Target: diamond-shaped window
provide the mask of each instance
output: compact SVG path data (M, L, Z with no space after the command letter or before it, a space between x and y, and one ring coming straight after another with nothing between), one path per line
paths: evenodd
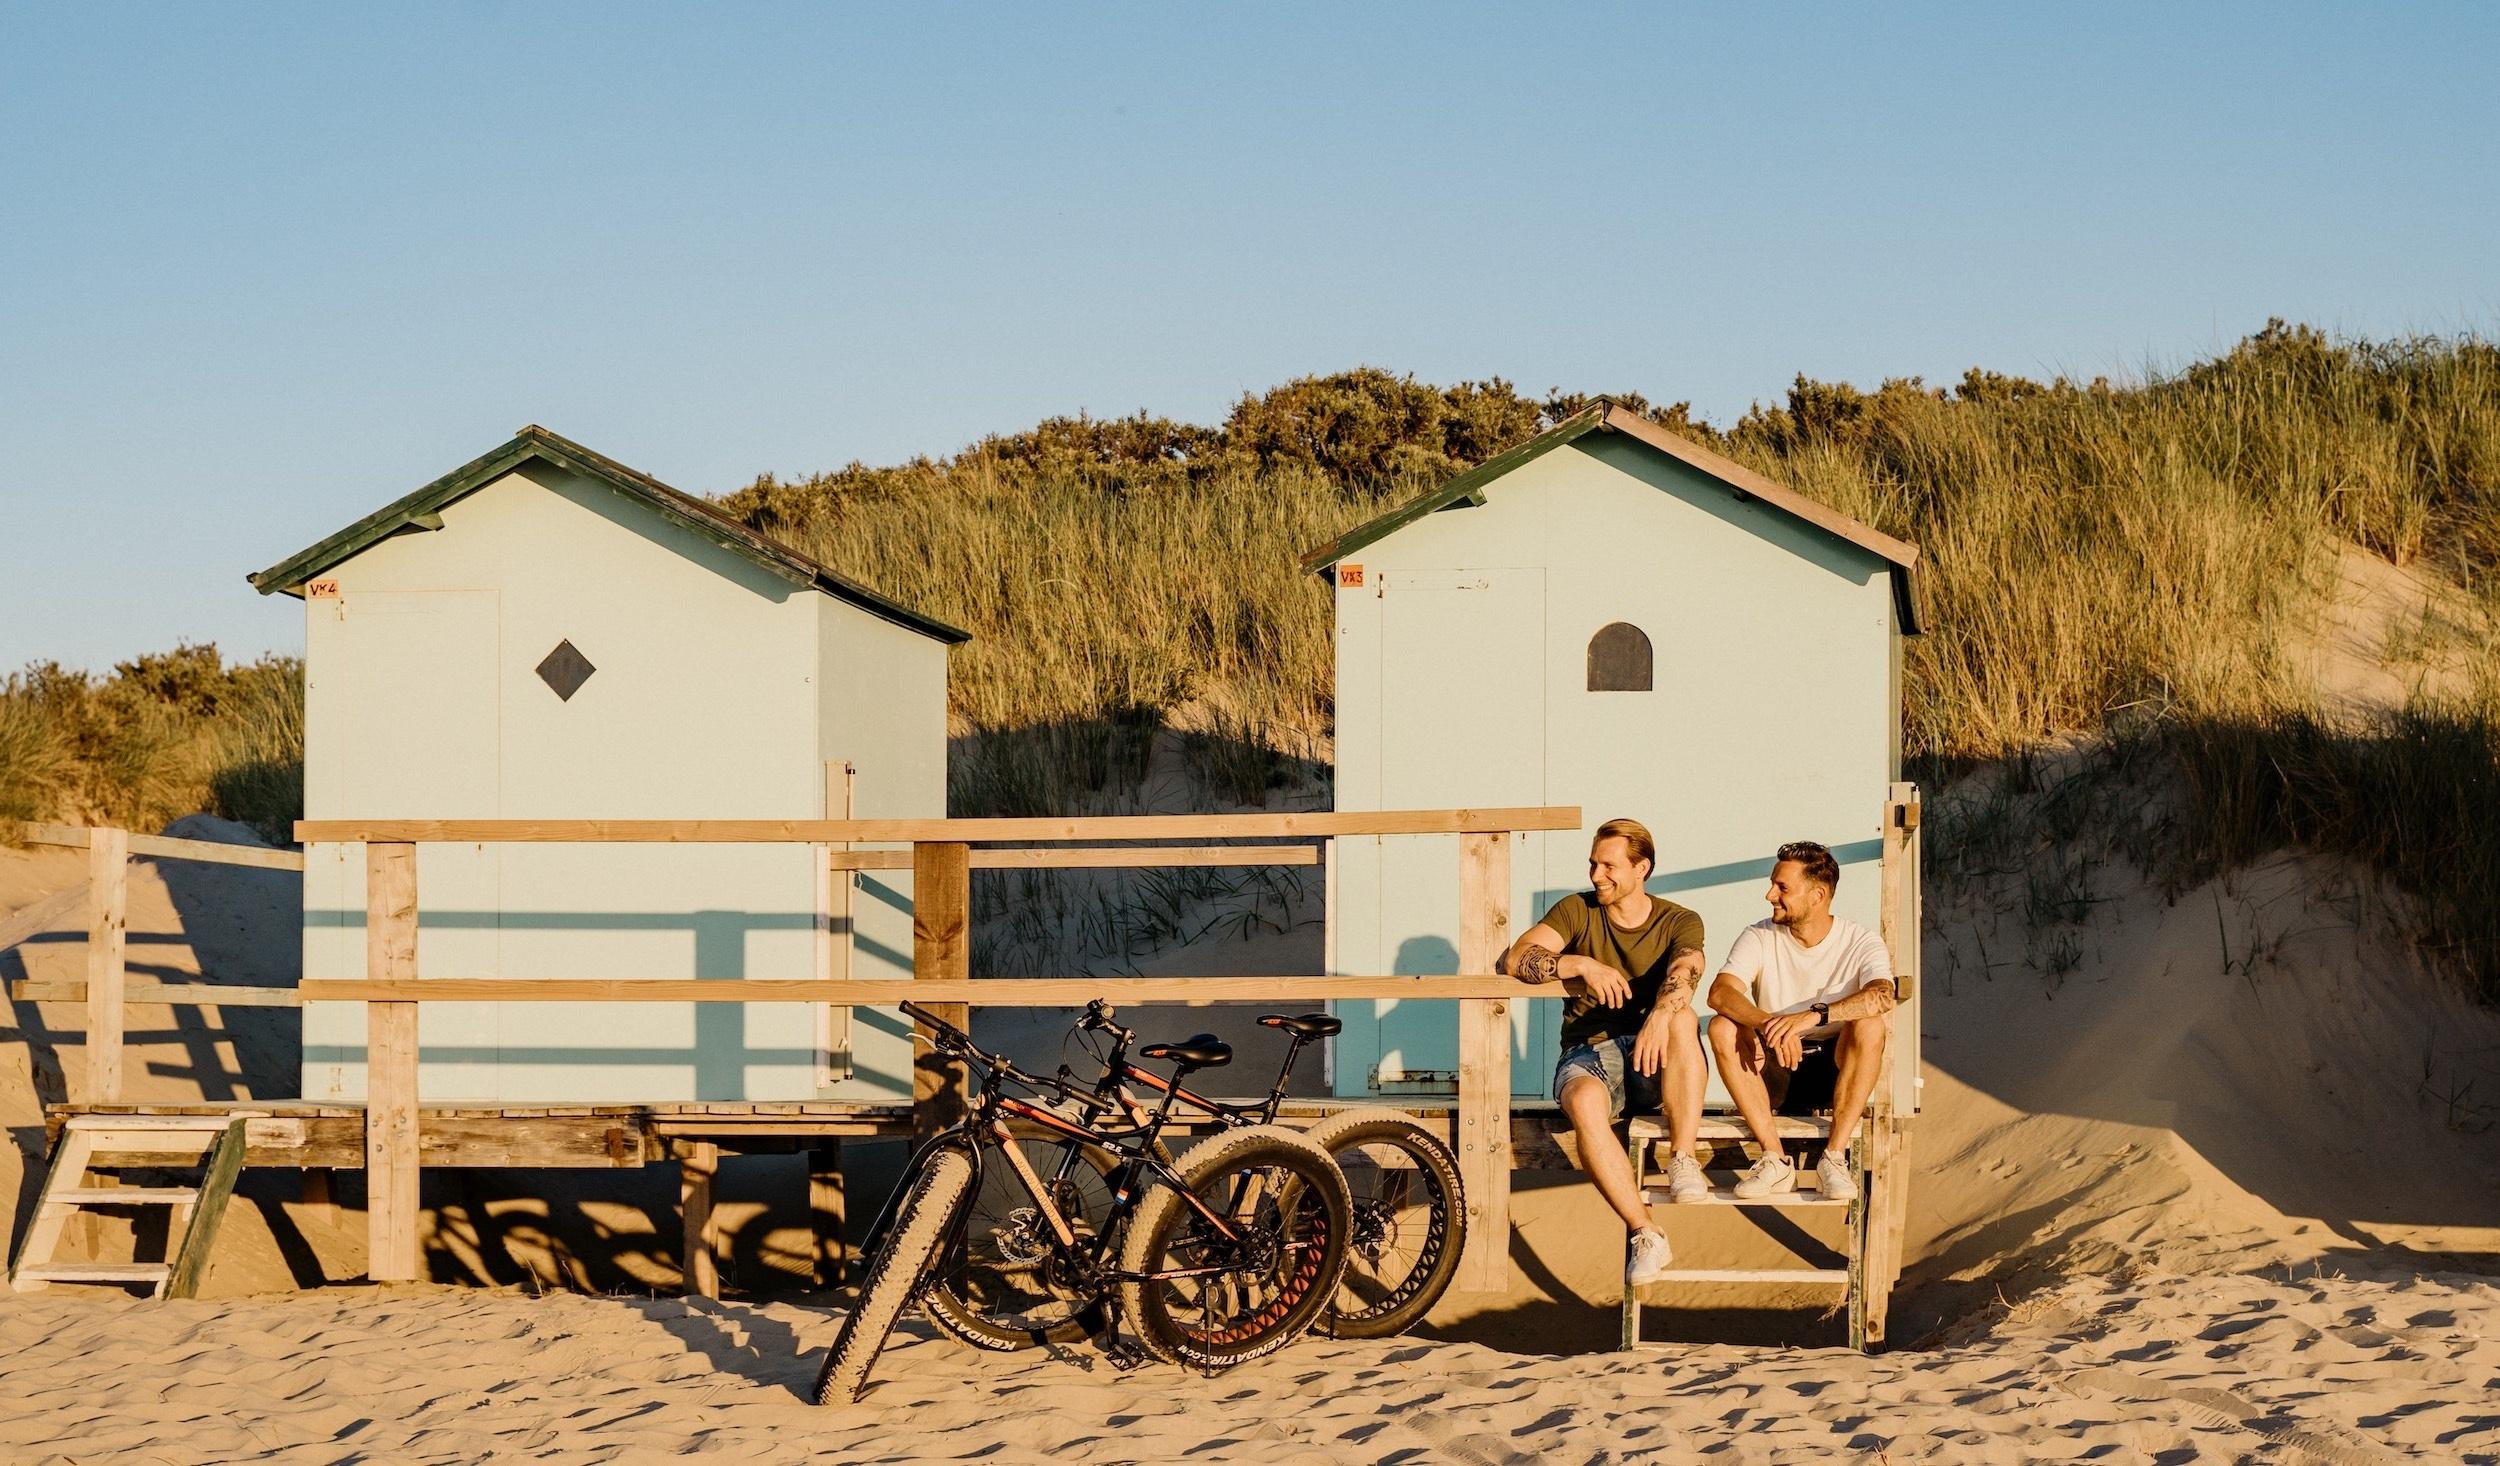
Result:
M568 639L560 642L536 667L536 674L563 700L568 701L597 669Z

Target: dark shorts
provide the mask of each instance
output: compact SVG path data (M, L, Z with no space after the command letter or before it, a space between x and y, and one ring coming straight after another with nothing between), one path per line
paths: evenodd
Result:
M1619 1117L1660 1114L1662 1110L1662 1092L1658 1076L1638 1074L1632 1064L1633 1038L1626 1036L1602 1036L1565 1052L1559 1061L1553 1078L1553 1095L1558 1102L1566 1085L1576 1076L1586 1075L1607 1085L1612 1113Z
M1832 1108L1837 1080L1836 1052L1830 1040L1807 1042L1798 1067L1791 1071L1767 1064L1764 1071L1765 1084L1775 1113L1796 1118Z

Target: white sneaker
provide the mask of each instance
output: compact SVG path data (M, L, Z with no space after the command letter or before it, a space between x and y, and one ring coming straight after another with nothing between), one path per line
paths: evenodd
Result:
M1672 1249L1664 1234L1653 1228L1645 1228L1631 1234L1625 1281L1627 1286L1640 1286L1658 1281L1668 1271L1673 1259Z
M1818 1190L1823 1199L1834 1201L1854 1201L1859 1196L1859 1189L1848 1159L1847 1150L1843 1149L1827 1149L1816 1169Z
M1796 1188L1796 1169L1784 1155L1774 1156L1767 1155L1741 1173L1734 1187L1735 1196L1747 1199L1755 1199L1794 1192Z
M1671 1200L1677 1203L1693 1203L1704 1202L1709 1198L1710 1188L1701 1166L1695 1157L1688 1153L1677 1153L1668 1163L1666 1174Z

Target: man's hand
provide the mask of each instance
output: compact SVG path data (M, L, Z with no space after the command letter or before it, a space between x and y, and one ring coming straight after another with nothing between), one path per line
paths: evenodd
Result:
M1673 1025L1678 1022L1691 1022L1682 1003L1671 1005L1662 1001L1644 1022L1636 1037L1632 1057L1635 1070L1644 1075L1656 1075L1661 1071L1672 1041Z
M1803 1036L1818 1024L1813 1011L1775 1016L1761 1026L1760 1035L1763 1045L1770 1050L1782 1068L1793 1070L1801 1064Z
M1559 976L1567 979L1578 978L1588 986L1590 992L1602 1005L1610 1008L1623 1006L1632 996L1629 979L1615 968L1589 957L1574 954L1563 956L1558 965Z

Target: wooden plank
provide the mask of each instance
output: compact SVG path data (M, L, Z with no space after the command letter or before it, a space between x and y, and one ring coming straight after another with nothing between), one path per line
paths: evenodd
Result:
M913 988L928 982L964 981L969 977L969 847L960 842L934 841L914 845L913 928ZM962 1115L964 1076L961 1066L948 1060L924 1043L917 1046L913 1062L915 1122L918 1132L931 1134ZM962 1029L969 1026L969 1005L962 1003L927 1003L937 1017Z
M18 1273L18 1291L36 1291L26 1286L28 1282L70 1282L161 1283L171 1270L167 1263L129 1262L48 1262L40 1264L28 1263Z
M1316 866L1322 859L1318 845L1253 845L1180 847L1137 846L1011 849L977 849L971 852L972 869L1056 869L1260 866ZM837 872L911 869L912 855L907 850L853 850L832 852L829 867Z
M678 1146L682 1228L681 1257L681 1291L689 1296L718 1299L720 1291L713 1222L715 1181L717 1177L719 1149L712 1141L684 1141Z
M842 1145L838 1139L811 1145L807 1151L807 1188L812 1240L813 1280L818 1288L838 1287L844 1282L847 1268L847 1196L841 1165Z
M96 1149L92 1135L72 1129L62 1135L45 1177L42 1195L28 1229L17 1240L17 1251L12 1264L12 1278L19 1291L40 1291L42 1280L28 1277L28 1267L51 1262L74 1210L52 1202L60 1192L81 1189Z
M0 921L0 952L33 938L51 932L72 920L86 904L89 884L83 881L41 899Z
M912 1001L979 1006L1080 1006L1098 996L1124 1003L1215 1003L1387 998L1409 1001L1477 998L1560 999L1580 991L1578 982L1540 985L1488 974L1472 976L1207 976L861 980L849 982L749 979L510 979L431 977L408 983L306 978L297 989L303 1001L756 1002L838 1002L865 1005Z
M243 1119L232 1120L211 1152L187 1226L183 1229L164 1296L177 1299L195 1297L205 1278L221 1223L240 1173L246 1150Z
M127 849L135 857L183 859L198 862L298 871L304 870L304 856L298 852L155 835L128 834ZM19 843L86 847L91 843L91 828L41 823L29 823L17 826L14 832L0 831Z
M85 1098L91 1101L113 1101L121 1097L124 1024L125 937L127 893L128 834L121 829L100 827L90 831L88 887L93 897L88 908Z
M418 1228L420 1164L418 1003L401 1000L368 1002L366 1157L368 1196L368 1277L374 1281L413 1281L421 1277ZM406 984L417 978L418 908L416 849L411 843L374 843L367 848L367 981Z
M1845 1269L1768 1268L1764 1269L1672 1269L1660 1276L1659 1282L1730 1284L1793 1284L1805 1286L1847 1286L1850 1274Z
M1511 1052L1510 1003L1502 998L1465 999L1459 1004L1458 1156L1472 1225L1456 1285L1466 1292L1505 1292L1509 1281L1511 1151L1510 1146ZM1510 847L1507 833L1463 835L1460 865L1460 967L1464 973L1491 974L1509 937Z
M122 998L124 1005L187 1005L230 1007L298 1007L303 1002L296 988L202 983L166 983L144 980L124 983ZM9 985L10 996L22 1001L53 1002L84 1002L89 988L83 980L65 981L20 980Z
M1262 814L960 819L772 820L304 820L294 827L298 842L360 842L477 843L517 842L812 843L924 843L1316 838L1320 837L1579 829L1579 806Z

